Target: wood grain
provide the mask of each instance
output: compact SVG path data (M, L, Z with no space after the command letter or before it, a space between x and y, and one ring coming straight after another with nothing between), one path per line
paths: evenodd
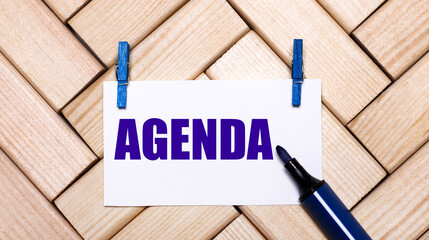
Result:
M67 28L42 1L19 1L0 0L0 7L2 14L0 14L0 50L56 111L58 111L86 86L103 68L102 66Z
M390 172L392 172L422 145L429 140L429 54L427 54L399 79L395 82L349 124L348 127L386 169Z
M261 232L267 239L274 240L280 239L285 240L318 239L327 239L322 232L321 232L316 224L304 210L301 205L278 205L274 206L240 206L240 209L246 216Z
M385 175L384 171L376 162L331 113L327 108L322 106L322 122L323 172L324 178L335 191L349 209L375 186ZM239 41L230 49L206 71L208 76L213 79L229 79L233 78L248 79L290 78L290 70L259 36L255 32L251 31ZM270 239L316 239L321 238L322 234L300 206L241 206L240 208L265 236Z
M420 240L428 240L429 238L429 230L428 232L429 228L427 231L426 229L426 233L422 235L419 239Z
M338 24L349 34L370 15L377 8L386 0L350 0L346 1L340 0L317 0L320 5L329 13L331 17L335 19Z
M80 236L74 231L72 227L61 215L55 208L37 189L31 182L0 149L0 207L1 211L0 218L0 239L80 239Z
M194 79L196 80L210 80L206 74L205 73L201 73L197 78Z
M65 22L82 7L88 2L91 0L43 0L57 16L62 22Z
M392 78L396 80L429 50L429 0L389 0L367 20L352 33L374 57Z
M130 56L130 80L160 80L183 79L194 79L235 42L249 30L247 26L231 7L224 0L202 0L200 1L192 1L187 4L171 17L131 51ZM63 114L95 152L99 156L103 156L102 107L102 82L115 80L115 71L111 68L64 109Z
M373 239L416 239L428 229L429 223L429 144L427 143L418 151L383 182L361 202L351 211Z
M130 49L132 49L159 25L188 1L188 0L161 1L155 0L131 1L102 0L93 0L80 11L68 22L71 26L90 47L101 60L109 67L113 65L117 60L117 46L119 41L127 41L130 45Z
M252 224L242 213L238 218L237 218L231 223L221 232L213 239L216 240L244 240L242 239L251 240L262 240L266 239L263 236Z
M199 239L211 239L236 218L240 214L231 206L184 206L174 207L151 207L147 208L117 234L113 239Z
M343 124L347 123L384 89L391 82L376 65L314 0L293 0L279 1L263 0L259 1L245 0L229 0L232 5L279 56L287 65L291 66L293 43L294 38L304 38L304 74L306 78L322 79L322 99L325 104Z
M121 229L144 209L144 207L104 207L104 201L103 166L104 168L103 160L101 160L76 182L57 198L55 202L58 208L80 234L84 239L108 239L112 237Z
M97 158L85 144L64 121L60 116L55 113L52 109L6 59L3 55L0 54L0 79L1 83L0 100L0 146L15 163L30 179L49 200L53 199L87 167Z
M280 79L284 78L289 79L291 78L291 72L289 68L270 48L254 31L250 31L233 46L220 58L212 65L207 69L206 73L209 78L221 80L222 79L250 79L263 78Z

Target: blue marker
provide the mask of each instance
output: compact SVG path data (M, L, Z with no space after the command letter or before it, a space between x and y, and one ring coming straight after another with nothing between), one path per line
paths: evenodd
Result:
M337 240L344 239L371 240L371 238L338 197L325 181L317 179L310 175L299 163L296 159L291 157L285 149L277 145L276 150L281 160L285 163L285 167L292 176L298 186L300 197L299 199L305 209L329 239Z

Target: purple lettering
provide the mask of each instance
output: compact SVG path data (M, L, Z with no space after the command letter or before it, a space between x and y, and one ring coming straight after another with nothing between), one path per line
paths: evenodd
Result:
M172 160L189 160L190 156L189 152L187 151L183 151L182 148L182 143L184 143L188 142L188 135L183 135L182 130L183 127L188 127L189 125L189 120L187 119L172 119L171 124L171 144L172 152L171 156Z
M167 127L164 121L160 119L156 118L151 118L146 121L143 125L143 153L146 158L150 160L167 159L167 138L154 138L154 127L156 127L156 134L167 134ZM153 139L157 147L157 151L155 153L154 150Z
M252 119L252 122L250 132L248 148L247 159L258 159L258 153L261 152L262 154L262 158L265 160L269 159L273 159L273 155L268 124L268 119ZM261 138L261 143L259 146L259 135Z
M136 123L135 119L120 119L119 123L117 139L116 145L115 156L115 160L124 160L127 152L130 154L130 160L141 160L137 132L136 127ZM128 135L129 145L126 144L127 140Z
M236 119L221 119L221 160L231 160L240 159L244 157L245 153L245 127L244 123L240 120ZM232 151L232 127L235 131L234 138L234 151Z
M238 119L220 119L220 160L235 160L244 158L246 154L246 139L244 122ZM160 159L165 161L168 157L168 140L167 135L163 137L155 136L156 134L168 134L167 124L162 119L156 118L151 118L144 122L142 130L142 152L145 158L149 160L155 160ZM192 156L194 160L202 160L203 150L208 161L217 159L217 119L207 119L207 127L204 126L202 119L192 119ZM250 126L250 132L247 149L247 160L257 160L260 152L263 160L273 160L273 155L269 127L267 119L252 119ZM140 160L141 158L135 119L120 119L119 122L114 160L125 160L128 152L131 160ZM183 128L189 127L189 119L171 119L171 160L190 160L190 151L183 150L183 143L189 143L189 136L183 133Z
M193 119L193 132L192 137L193 135L193 159L201 160L202 156L202 147L204 149L207 159L216 159L216 119L207 119L207 134L203 124L202 119Z

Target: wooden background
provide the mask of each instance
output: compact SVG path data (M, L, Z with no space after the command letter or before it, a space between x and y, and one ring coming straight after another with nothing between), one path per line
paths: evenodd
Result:
M429 79L429 0L143 0L139 1L91 0L0 0L0 239L261 239L325 239L323 235L300 206L208 206L174 207L103 207L102 81L115 81L114 66L117 56L117 42L127 40L131 45L130 80L214 79L290 78L293 38L304 38L304 77L322 79L323 169L325 178L358 220L374 239L429 239Z

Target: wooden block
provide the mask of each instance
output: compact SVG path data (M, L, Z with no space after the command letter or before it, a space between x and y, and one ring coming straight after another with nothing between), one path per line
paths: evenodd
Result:
M113 239L211 239L216 235L240 214L231 206L173 206L171 207L151 207L147 208L119 232L115 235Z
M429 145L427 142L426 144L384 181L360 203L351 211L373 239L416 239L428 229L429 224Z
M385 175L384 171L376 162L331 113L324 105L322 111L323 170L324 178L335 191L349 209L375 186ZM229 50L207 70L207 75L214 79L228 79L232 78L249 79L290 78L290 70L274 53L257 34L251 31ZM272 239L294 238L313 239L321 238L322 234L300 206L240 206L244 213L264 234L267 238Z
M427 230L426 229L426 233L422 235L419 239L420 240L428 240L429 238L429 231Z
M360 200L385 177L386 173L382 167L377 162L341 124L326 107L322 106L322 125L323 169L324 178L349 209L353 206Z
M43 0L57 16L62 22L65 22L82 7L88 2L91 0Z
M240 240L244 239L249 240L263 240L265 239L262 234L258 231L246 217L242 214L237 218L213 239L216 240L229 240L233 239Z
M0 100L0 146L15 163L30 179L48 199L52 200L86 168L97 158L80 138L74 132L59 115L55 113L52 109L7 60L4 56L0 54L0 79L1 83Z
M321 232L316 224L304 210L301 205L275 205L273 206L240 206L240 208L246 216L261 232L267 239L321 239L327 239L322 232Z
M183 79L194 79L244 34L249 30L247 26L231 7L223 0L203 0L189 2L131 51L130 56L130 80L160 80ZM115 72L113 67L95 82L64 109L63 113L69 121L100 158L103 154L102 101L102 81L115 80Z
M406 0L402 1L396 0L389 0L367 20L352 33L375 58L392 78L396 80L427 52L429 48L429 0Z
M68 29L42 1L19 1L0 0L0 8L4 9L0 15L0 50L56 111L58 111L89 83L103 68L102 66Z
M210 80L206 74L205 73L201 73L195 80Z
M1 211L0 218L0 239L80 239L80 236L74 231L72 227L61 215L55 208L37 189L32 183L0 149L0 207Z
M351 0L347 1L335 0L317 0L322 7L329 13L331 17L335 19L338 24L349 34L370 15L376 9L385 1L383 0Z
M101 160L76 182L56 199L55 203L59 209L68 220L80 234L84 239L109 239L112 237L144 209L144 207L104 207L103 160Z
M113 65L117 60L117 50L119 41L128 41L131 49L133 48L148 35L159 25L188 1L188 0L161 1L155 0L131 1L101 0L93 0L73 17L68 22L71 26L90 47L101 60L109 67Z
M361 141L375 157L385 168L388 172L392 172L421 146L429 140L429 54L427 54L399 79L395 82L349 124L348 127Z
M267 78L278 79L284 78L291 79L291 72L289 68L270 48L254 31L250 31L232 47L206 71L207 76L212 79L254 79L256 78L269 79Z
M384 74L361 49L335 22L315 1L307 0L291 0L281 1L263 0L259 1L245 0L229 0L235 9L241 14L255 31L259 34L284 62L291 66L293 45L293 38L304 38L304 49L303 56L304 74L306 78L313 78L322 79L322 99L325 104L343 124L347 123L357 114L391 82Z

